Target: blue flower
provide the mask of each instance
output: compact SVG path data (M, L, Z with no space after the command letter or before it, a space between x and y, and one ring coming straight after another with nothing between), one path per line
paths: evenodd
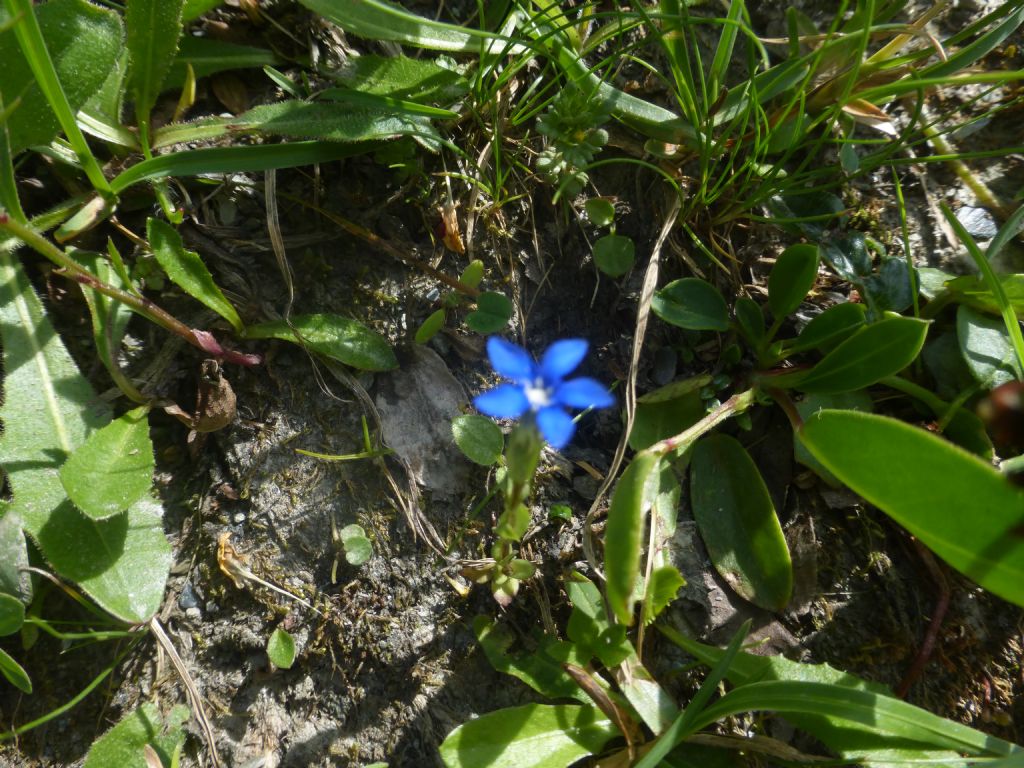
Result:
M588 342L581 339L566 339L555 342L545 351L538 365L524 349L497 336L491 336L486 343L491 366L497 373L513 382L503 384L476 397L473 402L479 411L494 418L519 418L528 412L532 414L544 439L558 450L568 443L576 429L573 420L566 408L601 408L613 405L614 399L601 383L591 378L581 377L565 381L565 377L579 366L587 352Z

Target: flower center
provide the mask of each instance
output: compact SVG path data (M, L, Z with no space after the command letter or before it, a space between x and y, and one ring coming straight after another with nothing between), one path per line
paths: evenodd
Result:
M544 386L543 379L538 378L531 382L527 383L524 387L524 392L530 405L531 410L535 412L551 404L553 393L553 388Z

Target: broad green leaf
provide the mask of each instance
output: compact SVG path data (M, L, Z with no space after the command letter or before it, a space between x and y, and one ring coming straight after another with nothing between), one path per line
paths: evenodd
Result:
M171 548L163 532L162 509L153 499L145 498L129 507L126 513L100 521L87 518L68 500L53 510L46 525L34 536L49 563L61 575L80 585L104 610L127 623L143 623L159 610L172 560Z
M605 533L605 551L606 593L609 606L620 622L630 626L633 622L634 591L640 571L645 514L645 499L644 488L648 477L660 461L656 454L644 451L635 456L618 481L610 506Z
M967 306L961 305L957 310L957 334L961 353L973 377L988 390L1017 379L1015 368L1016 355L1004 322L1000 319L991 318L976 311Z
M175 228L162 220L149 218L147 222L147 237L156 259L170 279L184 291L230 322L237 333L243 330L243 324L237 312L214 281L212 276L200 257L196 252L185 249L180 236Z
M822 409L855 410L865 412L872 412L874 402L865 390L854 391L832 395L810 394L796 404L797 411L802 420L806 420ZM798 433L794 432L793 436L794 448L794 459L812 470L829 485L836 487L842 485L807 449L799 438Z
M841 481L897 521L946 562L992 592L1019 605L1024 605L1024 538L1015 533L1024 515L1024 490L1019 489L986 462L928 432L887 417L853 412L824 410L805 422L799 436L811 453Z
M813 287L817 276L819 261L818 246L811 244L794 244L785 249L772 268L768 281L768 303L773 315L776 319L785 317L795 311Z
M766 377L764 381L774 387L795 387L808 392L831 394L865 388L888 376L898 373L915 359L923 346L928 326L926 321L903 317L890 317L862 329L832 350L810 371Z
M279 627L274 629L267 642L267 654L270 661L275 667L282 669L290 669L294 663L296 656L296 650L294 638L286 631Z
M441 745L440 752L443 762L451 768L563 768L588 755L599 752L618 731L609 719L594 706L529 704L495 711L463 724L450 733Z
M0 593L0 637L10 635L18 632L24 623L25 613L25 607L23 603L13 595Z
M165 766L171 765L172 756L184 740L183 724L189 719L189 709L182 705L175 705L164 719L156 705L145 703L138 709L130 713L93 743L85 760L84 768L148 768L143 749L147 744L153 748Z
M23 692L30 695L33 691L32 682L23 667L0 647L0 672L6 680Z
M35 14L62 87L72 110L78 110L100 88L115 65L123 45L124 29L118 14L82 0L51 0L35 7ZM0 33L0 61L3 67L3 74L0 84L5 104L10 105L13 100L20 97L20 103L6 121L13 155L32 145L46 145L59 133L60 125L38 85L15 37L12 29Z
M504 437L500 428L489 418L473 414L457 416L452 422L452 430L455 442L466 457L475 463L490 467L500 459L504 446Z
M344 527L339 534L345 552L346 562L354 566L360 566L369 561L372 556L372 544L361 525L351 524Z
M875 313L886 311L901 312L911 306L913 299L910 277L906 261L902 258L883 257L876 271L864 278L859 287L865 300Z
M685 329L725 331L729 328L728 308L724 299L718 290L709 283L698 278L684 278L670 283L656 293L652 299L651 308L661 319L671 324Z
M804 328L795 341L787 345L786 352L790 354L823 348L841 341L849 336L865 324L866 308L861 304L848 302L832 306L812 319Z
M576 682L565 672L563 664L568 663L584 667L590 659L581 655L574 644L545 634L538 639L537 647L531 652L514 655L509 651L515 639L510 631L486 616L477 616L473 622L473 630L490 664L495 670L513 676L543 695L551 699L572 698L586 704L593 703Z
M55 509L68 499L59 477L59 468L75 448L110 419L109 407L101 401L81 374L49 321L20 264L10 253L0 251L0 341L3 347L4 377L4 395L0 409L3 431L0 435L0 464L6 472L13 500L9 513L18 515L27 532L36 540Z
M29 565L27 545L20 517L10 509L8 504L0 505L0 592L16 596L27 605L31 601L33 593L32 581L29 573L22 570Z
M513 314L513 306L511 301L501 293L493 292L483 292L477 298L477 309L469 313L466 318L466 326L480 334L490 334L502 331L507 325Z
M182 8L184 0L127 0L125 18L129 59L128 88L135 102L135 108L139 126L148 134L149 114L155 103L177 50L182 30Z
M627 635L626 626L609 622L600 593L594 584L577 573L573 573L565 582L567 592L573 607L566 629L567 636L576 646L586 662L596 656L606 668L614 668L635 653Z
M812 735L845 759L862 763L873 768L905 768L908 762L940 762L951 767L966 768L966 761L957 762L957 752L924 748L915 745L897 744L870 726L827 715L790 713L787 717L794 725ZM733 685L740 686L767 680L787 680L820 683L889 695L890 691L880 684L872 683L824 664L807 664L788 660L782 656L760 656L740 651L730 664L726 677ZM725 652L721 649L696 642L664 624L657 627L672 641L709 666L719 661Z
M694 517L715 569L741 597L767 610L782 611L791 597L793 577L790 554L770 497L760 473L747 452L737 440L725 434L714 434L697 441L691 455L691 499Z
M822 242L821 255L836 273L845 279L858 284L861 280L872 272L872 261L864 235L859 232L849 232Z
M978 756L1000 756L1009 754L1019 748L1005 741L936 715L900 700L872 692L813 682L783 681L764 681L750 684L734 689L697 716L699 727L706 727L730 715L753 711L773 711L785 713L820 714L846 719L872 728L891 739L894 747L913 745L952 750Z
M182 11L182 17L184 21L192 21L204 14L220 5L225 0L185 0Z
M152 443L149 436L148 407L141 407L127 413L90 435L86 441L73 451L60 470L60 479L69 497L83 514L96 520L102 520L118 514L147 495L152 486L155 463Z
M292 317L290 322L274 321L247 327L243 337L250 339L272 338L299 343L313 351L361 370L376 371L392 370L398 366L398 362L390 345L383 336L358 321L332 314L312 314Z
M635 260L635 245L631 238L620 235L606 235L593 243L593 258L600 271L612 277L619 277L627 273L632 267Z
M469 91L469 83L461 74L428 59L419 59L403 56L386 57L374 54L366 54L350 58L343 67L331 76L350 88L369 94L414 100L420 103L451 103L459 99Z
M396 113L390 105L382 103L379 109L354 109L347 104L288 100L255 107L240 115L228 118L213 117L200 119L192 122L165 126L155 134L154 148L179 143L255 133L299 139L316 139L350 143L388 139L408 134L432 147L436 147L441 137L426 118L421 115Z
M481 260L475 259L469 263L463 271L459 278L459 282L463 285L472 288L478 287L484 275L484 265Z

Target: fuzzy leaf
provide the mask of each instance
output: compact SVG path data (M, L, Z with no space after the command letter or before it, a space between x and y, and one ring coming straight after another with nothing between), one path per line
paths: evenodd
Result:
M237 333L243 329L242 322L237 312L216 284L207 268L197 253L184 248L180 236L173 226L158 219L149 218L147 222L147 237L157 260L170 279L183 290L230 322Z
M152 443L149 436L148 407L140 407L126 414L95 432L71 454L60 470L61 481L69 497L85 515L98 521L120 513L145 496L151 488L155 463Z
M148 126L149 114L155 103L177 50L182 28L182 12L183 0L127 0L125 18L127 29L127 47L129 54L129 89L134 99L139 126Z
M35 14L62 87L72 109L77 110L100 88L115 65L123 45L124 29L118 14L81 0L51 0L34 8ZM0 61L3 67L1 85L5 104L9 106L14 98L21 97L21 104L7 119L12 155L32 145L47 145L60 131L58 120L38 86L12 30L0 31ZM9 19L5 13L0 11L0 29Z
M165 765L171 765L171 757L184 739L182 727L189 717L189 709L181 704L173 707L165 720L156 706L147 703L130 713L94 742L88 753L83 768L108 768L113 765L122 768L148 768L144 755L144 748L147 744L151 746Z
M441 757L448 768L561 768L572 764L581 758L600 751L608 740L619 733L614 725L594 706L529 704L495 711L465 723L450 733L440 747Z

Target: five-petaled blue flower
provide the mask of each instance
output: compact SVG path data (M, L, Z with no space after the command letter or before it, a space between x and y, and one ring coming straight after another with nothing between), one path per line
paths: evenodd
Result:
M573 420L566 408L603 408L614 404L613 396L596 379L581 377L565 381L565 377L579 366L587 352L588 342L581 339L566 339L555 342L545 351L538 365L524 349L497 336L491 336L487 342L488 355L494 371L515 383L501 385L476 397L473 402L479 411L494 418L518 418L531 411L543 438L558 450L568 443L576 429Z

